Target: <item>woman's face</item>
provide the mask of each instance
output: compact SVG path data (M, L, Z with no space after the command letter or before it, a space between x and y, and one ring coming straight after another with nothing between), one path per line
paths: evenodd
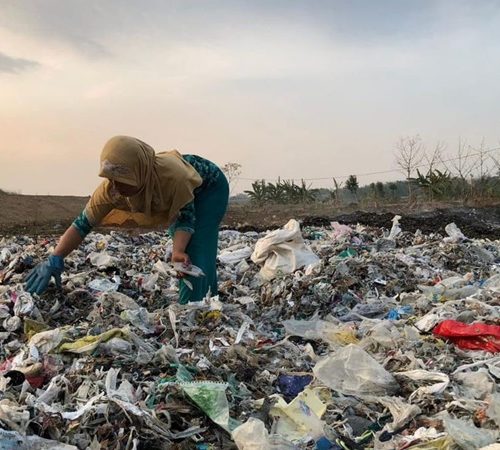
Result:
M138 187L113 180L111 180L111 182L116 191L121 195L126 197L130 197L138 193L140 189Z

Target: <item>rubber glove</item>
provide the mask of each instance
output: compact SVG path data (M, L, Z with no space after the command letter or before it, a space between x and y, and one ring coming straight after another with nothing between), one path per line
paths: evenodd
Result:
M47 288L52 275L55 279L56 285L59 289L61 286L61 274L64 269L64 260L61 256L51 255L46 259L48 260L38 264L35 268L31 270L26 279L26 291L31 293L42 294Z

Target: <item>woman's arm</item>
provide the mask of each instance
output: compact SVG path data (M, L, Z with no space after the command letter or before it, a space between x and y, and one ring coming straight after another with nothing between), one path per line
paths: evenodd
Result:
M55 249L53 254L56 256L60 256L64 258L79 246L83 240L83 238L78 230L71 224L61 237Z

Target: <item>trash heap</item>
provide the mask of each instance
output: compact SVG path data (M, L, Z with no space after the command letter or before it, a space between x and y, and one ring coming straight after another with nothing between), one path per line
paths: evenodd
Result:
M40 298L24 292L22 281L30 269L49 254L57 238L5 237L0 242L0 449L263 449L498 449L500 416L500 241L467 239L453 223L446 228L447 236L404 232L397 215L387 229L348 226L333 222L332 227L300 229L294 220L280 230L262 234L221 231L219 263L220 293L196 304L177 305L177 279L169 261L171 242L166 233L155 232L139 235L116 232L90 235L80 249L67 256L62 291L52 286Z

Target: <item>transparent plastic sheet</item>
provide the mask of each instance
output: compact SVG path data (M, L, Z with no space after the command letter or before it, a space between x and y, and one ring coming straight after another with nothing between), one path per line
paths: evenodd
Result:
M478 428L472 424L460 419L455 419L448 415L444 419L444 426L449 435L457 445L464 450L475 449L479 449L485 446L495 443L499 436L499 430L491 430L483 428Z
M291 336L299 336L306 339L317 340L322 340L334 346L346 345L350 343L357 343L356 331L351 326L342 324L338 325L334 323L318 319L314 320L289 320L283 321L286 333Z
M365 351L357 345L350 344L325 358L316 364L313 370L315 376L327 386L346 395L350 395L361 396L368 395L372 396L393 394L397 392L399 386L395 378L388 372L372 357Z
M489 401L489 405L487 411L488 417L490 417L494 422L498 428L499 430L500 428L500 393L496 393L492 394Z
M0 428L0 450L78 450L78 447L66 444L49 439L47 439L37 436L24 436L14 431L8 431Z
M230 419L229 412L229 406L225 392L228 386L227 383L210 382L186 382L178 384L191 399L211 420L222 428L229 432L235 429L240 424Z
M312 388L308 387L303 391L288 404L281 396L277 395L273 396L274 403L270 410L270 415L278 420L275 426L275 433L295 443L306 443L313 439L315 440L324 435L324 424L321 419L326 410L326 405L320 397L321 388Z
M274 435L275 436L270 436L264 424L261 420L252 417L235 429L232 433L232 437L238 449L239 450L296 450L297 447L282 437Z

